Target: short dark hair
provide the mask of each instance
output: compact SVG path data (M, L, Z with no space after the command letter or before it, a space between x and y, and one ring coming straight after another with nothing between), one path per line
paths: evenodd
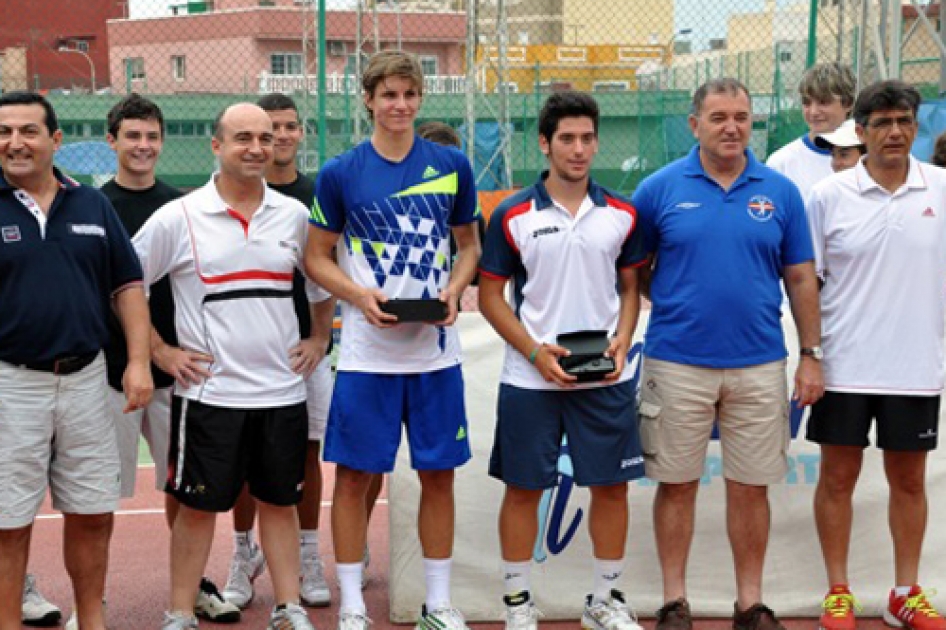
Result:
M0 98L0 108L5 106L26 105L39 105L43 107L45 114L44 123L47 128L50 135L54 134L59 128L58 120L54 109L51 103L42 95L34 92L22 91L14 91L3 94Z
M711 95L725 94L732 96L736 96L740 93L745 94L751 105L751 96L746 86L740 81L734 78L726 77L707 80L694 92L691 107L691 115L695 116L699 116L706 98Z
M935 141L933 154L931 158L931 164L941 167L946 167L946 132L943 132L937 137Z
M291 110L295 111L298 117L299 112L296 103L290 96L279 93L272 93L263 96L257 100L257 106L268 112L276 111Z
M853 111L853 117L856 123L862 126L866 126L871 114L877 111L896 110L910 110L916 117L922 98L918 90L912 86L900 80L892 79L875 82L863 89L856 98Z
M552 93L546 100L539 114L538 127L538 134L551 142L561 119L571 117L587 117L592 119L595 135L598 135L600 112L597 102L591 95L584 92L569 90Z
M438 121L428 121L419 125L416 129L416 134L427 140L446 146L454 146L458 148L462 147L462 143L459 135L453 128L445 123Z
M117 138L121 124L125 120L157 120L163 138L164 132L164 121L163 114L159 106L152 101L136 93L132 92L113 106L107 115L107 128L110 135Z

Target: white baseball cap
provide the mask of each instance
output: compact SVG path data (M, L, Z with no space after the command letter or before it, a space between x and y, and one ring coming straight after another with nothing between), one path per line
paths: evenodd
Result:
M855 127L855 122L852 118L844 121L835 131L817 135L814 142L819 147L825 149L831 149L834 147L846 148L859 146L863 144L856 134Z

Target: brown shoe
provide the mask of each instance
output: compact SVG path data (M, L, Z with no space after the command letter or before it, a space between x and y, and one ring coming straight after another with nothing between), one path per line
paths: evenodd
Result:
M733 626L733 630L787 630L777 619L773 610L761 603L757 603L744 611L739 611L738 604L734 604Z
M690 607L687 600L682 597L667 603L656 612L656 625L655 630L692 630L693 625Z

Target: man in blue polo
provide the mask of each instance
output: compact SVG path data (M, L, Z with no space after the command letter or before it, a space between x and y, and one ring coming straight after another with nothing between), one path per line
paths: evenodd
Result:
M642 441L647 475L659 482L654 509L656 539L666 605L657 612L657 630L689 630L692 626L685 582L686 563L692 538L696 495L703 471L707 444L716 421L720 430L727 501L727 527L733 552L738 595L733 618L734 630L775 630L781 627L772 610L762 603L762 574L770 520L767 485L780 482L787 470L786 451L789 439L786 349L780 318L783 280L801 343L801 359L795 377L795 396L801 406L814 403L823 393L817 281L814 272L812 246L801 196L792 181L758 162L748 148L752 123L750 99L745 86L733 79L714 79L701 86L694 95L689 124L698 144L688 156L671 164L641 183L632 200L639 213L646 249L654 257L650 289L652 308L645 343L640 405Z
M114 308L127 338L128 363L123 379L127 413L147 406L153 389L149 357L150 318L141 284L142 274L135 252L111 205L100 192L78 184L53 168L53 156L63 140L53 108L40 94L13 92L0 97L0 302L4 311L0 323L0 501L0 630L20 629L21 602L32 524L49 487L54 507L64 513L64 563L72 579L79 623L83 630L104 630L103 597L113 513L119 501L120 464L113 421L106 411L107 387L102 349L108 341L106 314Z

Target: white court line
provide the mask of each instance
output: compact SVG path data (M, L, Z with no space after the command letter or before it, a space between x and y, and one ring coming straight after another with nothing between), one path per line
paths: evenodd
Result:
M165 514L163 508L148 508L142 509L119 510L114 512L115 516L140 516L161 515ZM41 514L36 516L34 520L56 520L64 518L60 512L53 514ZM376 501L376 505L388 505L388 500L380 498ZM331 507L332 501L321 501L321 507Z

